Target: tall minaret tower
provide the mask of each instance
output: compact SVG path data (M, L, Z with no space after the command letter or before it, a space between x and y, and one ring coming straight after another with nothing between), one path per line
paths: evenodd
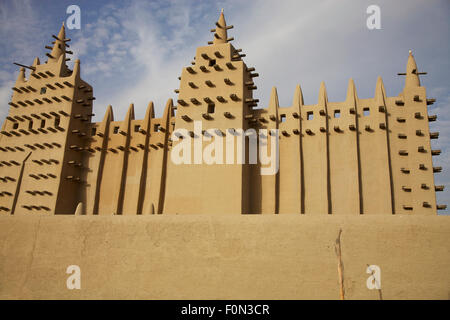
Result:
M8 115L2 126L0 140L0 213L15 214L73 214L77 206L81 181L81 159L87 153L84 146L86 133L92 114L92 87L80 78L80 61L76 60L72 71L65 63L70 59L65 56L71 53L65 33L64 23L57 36L53 35L53 47L45 46L52 51L46 54L48 58L45 64L40 64L39 57L35 59L32 66L24 66L20 69L19 75L14 87ZM26 78L24 67L30 69L30 76Z
M419 72L414 56L410 50L406 67L406 73L398 73L405 76L405 84L403 90L398 97L388 98L390 119L391 143L391 156L395 210L395 214L411 214L415 213L436 214L437 209L445 209L445 205L437 205L435 191L442 191L444 186L435 186L433 173L440 172L441 168L433 166L432 157L440 154L440 150L431 149L430 139L435 139L439 137L439 132L430 132L429 122L436 120L436 115L428 115L428 105L432 105L436 99L427 99L426 88L420 85L419 75L427 73Z
M175 125L175 130L185 128L187 133L182 139L188 139L192 147L192 164L175 164L168 158L168 169L167 192L164 204L164 213L248 213L250 200L249 167L244 164L237 164L237 152L234 153L234 164L226 164L226 138L238 140L243 136L232 129L247 129L253 113L252 108L256 102L252 95L252 90L256 89L252 80L257 74L251 73L255 68L248 68L242 59L245 55L230 43L234 39L228 37L227 31L233 27L227 25L222 11L213 31L214 39L206 46L197 48L195 59L190 66L182 69ZM212 145L216 145L214 156L218 155L217 149L223 150L223 158L217 156L211 164L202 156L210 153ZM173 151L181 140L173 142ZM237 182L231 186L223 181L232 181ZM205 137L212 142L203 141L203 148L199 147ZM223 140L223 147L215 141ZM195 129L201 122L202 130ZM197 150L202 150L201 159Z

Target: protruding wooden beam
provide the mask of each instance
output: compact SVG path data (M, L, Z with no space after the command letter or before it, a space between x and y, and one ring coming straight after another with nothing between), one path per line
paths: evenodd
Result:
M229 112L224 112L224 116L229 119L232 119L233 117L233 115Z
M440 166L436 166L438 167L433 167L433 173L440 173L442 171L442 167Z
M191 122L192 120L189 116L185 115L184 114L181 118L185 121L187 122Z
M191 98L190 100L193 104L198 105L202 104L201 103L200 101L195 98Z
M232 70L236 69L232 63L231 62L227 62L226 65L230 70Z
M436 101L436 99L432 98L428 98L430 99L426 99L426 103L427 105L431 105L435 103Z
M432 156L436 156L441 154L441 150L439 149L435 149L437 150L431 150L431 152Z
M36 69L35 67L31 66L29 66L21 64L14 62L12 63L18 66L22 67L35 71Z

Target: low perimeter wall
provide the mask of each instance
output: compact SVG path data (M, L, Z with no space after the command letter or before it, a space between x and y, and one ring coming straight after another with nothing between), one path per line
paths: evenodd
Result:
M278 215L227 216L188 215L144 216L0 216L0 298L5 299L339 299L338 259L335 250L336 240L341 229L341 259L343 267L345 297L349 299L380 299L380 291L367 289L367 265L378 265L381 269L381 293L383 299L450 299L450 216L327 216ZM68 290L66 285L67 277L66 270L69 265L78 265L81 270L81 289Z

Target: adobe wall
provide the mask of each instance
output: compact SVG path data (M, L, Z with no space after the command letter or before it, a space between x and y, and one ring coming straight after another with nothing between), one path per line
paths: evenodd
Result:
M381 266L382 299L450 299L450 218L443 216L395 216L373 215L362 216L336 215L150 215L146 216L0 216L0 298L5 299L213 299L339 299L338 262L334 247L340 227L346 299L379 299L379 291L366 289L366 280L369 275L365 273L368 264ZM65 268L74 264L81 267L81 290L67 290Z
M192 137L186 136L191 142L191 149L200 148L202 154L211 154L205 145L214 146L213 142L209 142L197 147L200 139L219 139L213 129L219 129L223 135L230 135L228 129L241 129L245 130L248 126L246 116L252 116L252 111L248 101L252 101L252 93L247 84L252 80L251 71L242 60L235 48L231 44L225 43L210 46L198 47L194 65L184 68L181 75L176 118L175 123L175 130L185 129L193 133L195 121L202 121L202 130L210 130L208 135L200 134ZM236 164L237 156L233 154L233 163L225 164L209 163L204 159L198 163L194 160L195 165L187 164L175 164L169 159L167 166L167 186L163 212L172 214L177 213L197 213L220 214L226 212L234 214L249 213L248 195L250 188L248 181L248 168L240 164ZM223 181L232 181L232 189ZM182 142L174 140L174 146ZM226 147L222 140L222 149ZM204 202L205 197L211 202Z

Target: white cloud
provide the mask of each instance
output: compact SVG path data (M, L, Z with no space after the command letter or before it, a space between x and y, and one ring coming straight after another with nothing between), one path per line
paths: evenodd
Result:
M94 85L94 91L97 97L95 107L97 115L96 120L101 119L108 104L112 104L117 119L123 118L129 103L134 102L137 116L143 115L150 99L155 102L157 115L161 115L167 99L176 95L172 92L178 85L178 78L182 67L190 62L189 55L194 56L197 37L196 29L191 25L192 17L190 4L185 2L170 2L159 7L152 2L136 1L130 7L120 8L111 4L99 10L100 14L96 20L83 28L81 36L76 38L72 45L76 53L82 57L82 77L99 81L100 85ZM210 36L206 27L203 37L206 45L206 36ZM111 90L111 83L116 86L118 90Z
M34 9L30 0L15 0L17 1L3 2L0 3L0 19L1 23L0 34L2 45L0 57L0 65L2 65L2 70L0 70L0 101L5 105L10 100L12 92L10 88L14 85L18 72L18 68L11 63L16 62L26 64L31 64L35 56L36 52L40 52L43 46L42 42L36 40L41 37L42 31L46 29L47 25L46 20L42 21ZM9 111L4 107L0 109L0 118L4 119Z

